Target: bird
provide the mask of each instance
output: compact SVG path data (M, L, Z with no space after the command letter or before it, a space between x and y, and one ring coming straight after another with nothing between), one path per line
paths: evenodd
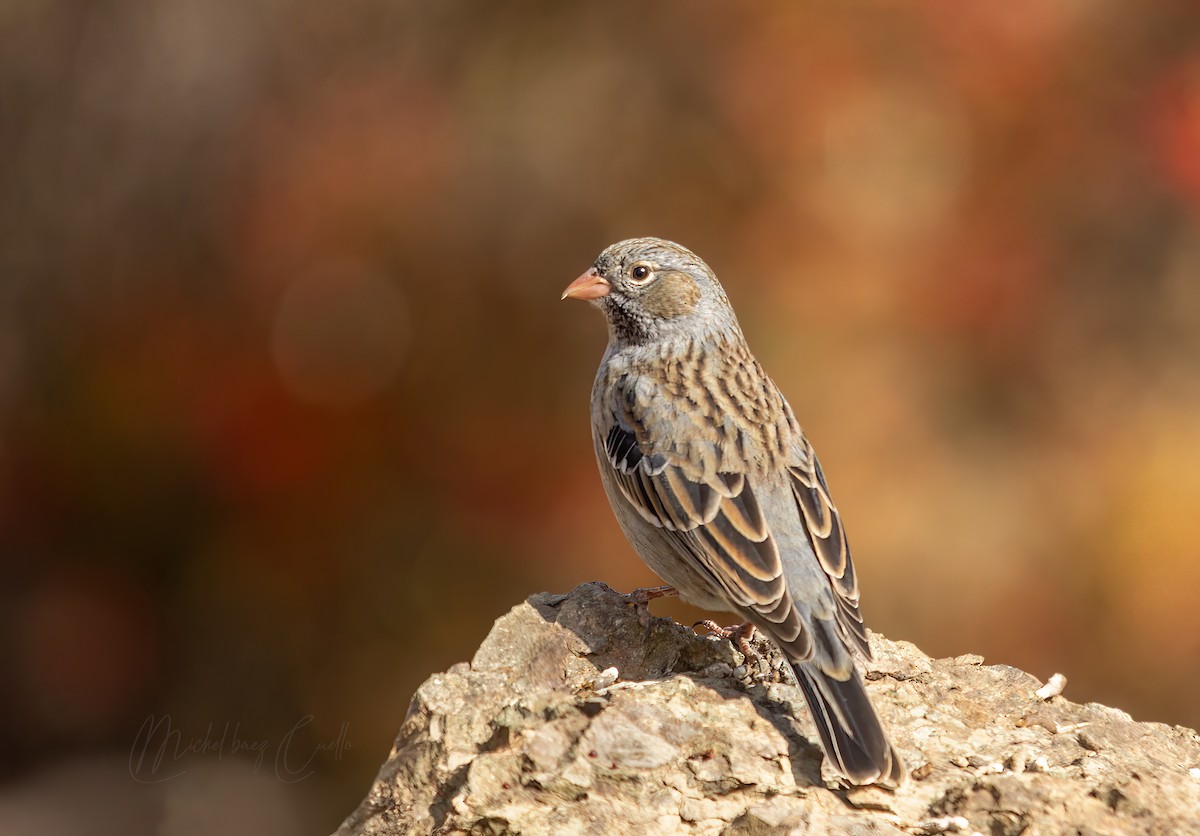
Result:
M770 639L786 656L816 724L822 747L835 770L854 784L900 785L906 778L905 764L886 734L862 683L854 656L872 659L859 603L859 588L844 528L820 464L786 399L750 350L728 298L712 269L689 249L668 240L646 237L619 241L603 250L590 268L568 285L561 297L588 301L605 315L609 338L591 391L591 429L603 487L622 531L642 560L687 602L707 610L732 612Z

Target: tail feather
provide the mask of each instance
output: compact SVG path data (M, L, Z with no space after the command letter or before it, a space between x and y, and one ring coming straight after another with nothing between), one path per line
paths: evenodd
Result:
M815 722L825 753L839 772L858 785L881 782L897 786L905 779L906 771L899 754L888 740L857 672L853 671L848 679L843 681L832 677L810 662L792 665Z

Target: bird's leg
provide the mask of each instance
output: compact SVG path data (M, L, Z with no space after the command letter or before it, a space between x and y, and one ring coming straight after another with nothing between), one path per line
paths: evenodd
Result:
M634 607L638 613L639 623L649 632L651 622L648 606L649 601L658 598L678 595L678 590L671 586L665 585L660 587L638 588L625 595L626 603Z
M760 657L750 644L755 634L755 626L749 623L728 627L723 627L711 620L706 619L698 622L693 626L702 626L712 634L729 639L743 654L747 661L756 660Z

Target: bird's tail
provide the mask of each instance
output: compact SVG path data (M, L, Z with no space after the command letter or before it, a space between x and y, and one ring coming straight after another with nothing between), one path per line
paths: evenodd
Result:
M837 770L856 784L885 783L897 787L906 777L905 766L884 731L857 672L853 671L847 680L838 680L823 671L812 662L792 665L815 722L825 753Z

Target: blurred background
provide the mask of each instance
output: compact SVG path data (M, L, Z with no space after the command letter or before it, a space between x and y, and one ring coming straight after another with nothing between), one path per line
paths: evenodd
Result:
M921 3L609 4L275 0L177 0L171 3L4 0L0 5L0 832L9 833L330 833L366 792L422 679L470 656L494 619L530 594L598 578L621 590L656 583L618 533L592 462L586 403L606 335L599 314L558 294L612 240L661 235L696 249L722 277L754 349L787 395L820 453L856 552L869 626L940 656L967 653L1069 679L1067 697L1116 704L1141 719L1200 726L1200 512L1200 7L1194 2ZM695 613L669 603L655 611L694 621Z

